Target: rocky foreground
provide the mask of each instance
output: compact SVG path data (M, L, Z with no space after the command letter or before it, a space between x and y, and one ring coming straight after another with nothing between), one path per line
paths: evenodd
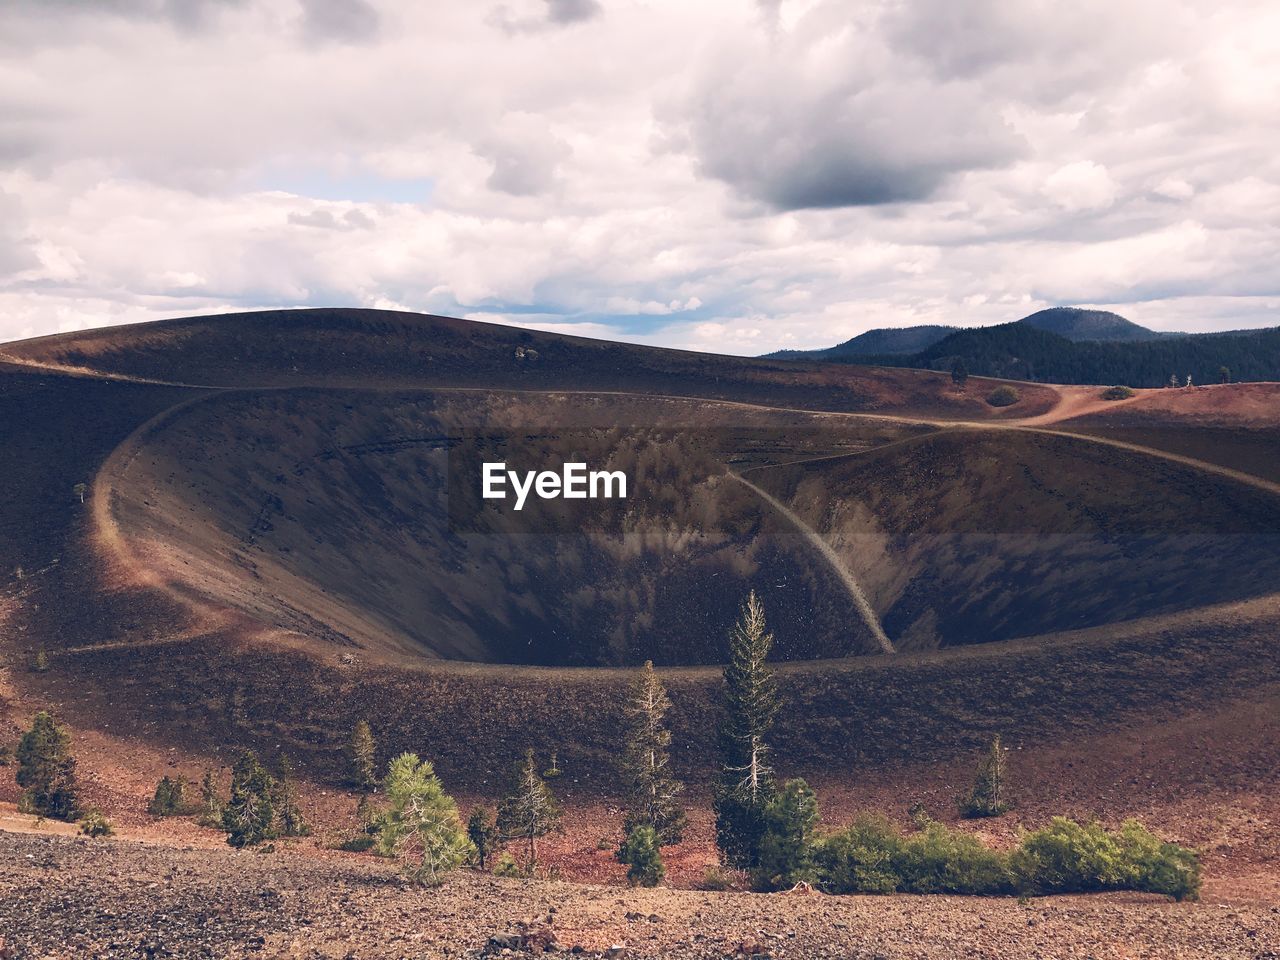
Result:
M1018 900L945 897L829 897L814 893L764 895L614 888L553 882L506 880L462 870L437 890L407 884L390 865L366 857L180 849L129 842L0 833L0 955L3 959L108 957L403 958L518 956L562 952L590 957L791 958L1091 957L1280 958L1280 908L1266 905L1176 904L1151 896L1125 895Z

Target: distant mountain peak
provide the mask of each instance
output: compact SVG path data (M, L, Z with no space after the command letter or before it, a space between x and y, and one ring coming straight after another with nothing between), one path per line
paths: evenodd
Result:
M1075 341L1140 341L1160 339L1164 335L1135 323L1111 311L1074 307L1051 307L1034 313L1021 319L1020 323L1053 333Z

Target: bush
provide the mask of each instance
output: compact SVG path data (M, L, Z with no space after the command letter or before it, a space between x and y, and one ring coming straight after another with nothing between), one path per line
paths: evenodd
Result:
M665 868L661 857L658 835L652 826L638 825L632 828L616 855L618 861L628 866L627 879L633 886L656 887L665 875Z
M1168 895L1179 901L1198 899L1201 880L1201 870L1197 854L1188 848L1162 841L1135 820L1126 820L1116 838L1126 872L1124 884L1133 889Z
M336 845L335 849L346 852L366 852L373 848L377 841L376 837L368 835L357 835L343 840Z
M493 870L494 875L502 877L525 877L527 874L524 868L519 865L511 854L505 852L496 860Z
M987 397L988 404L994 407L1005 407L1010 406L1016 403L1020 400L1020 395L1017 389L1009 385L1001 385L993 390Z
M1126 889L1166 894L1180 900L1197 898L1200 886L1201 870L1197 854L1189 849L1161 841L1134 820L1126 821L1117 833L1111 835L1098 823L1082 824L1057 816L1047 828L1027 834L1010 859L1011 872L1019 890L1025 893L1060 893Z
M998 852L985 846L979 838L959 830L953 830L938 822L931 822L920 832L906 838L895 862L900 891L912 893L940 893L990 895L1009 892L1012 886L1005 858Z
M1097 823L1083 824L1059 816L1043 829L1025 835L1017 849L1007 856L984 845L978 837L926 819L918 832L905 836L884 816L864 814L846 829L817 840L812 847L819 887L828 893L937 893L991 895L1018 892L1024 895L1126 890L1161 893L1179 900L1198 897L1202 872L1196 852L1161 840L1135 821L1126 821L1118 831L1109 832Z
M1115 401L1129 399L1135 395L1135 391L1127 386L1116 385L1104 390L1101 395L1102 399L1108 401Z
M114 832L112 825L102 812L95 808L88 808L79 823L81 834L91 838L99 838L112 836Z
M900 881L895 865L901 860L904 840L896 827L886 818L879 815L863 814L849 827L818 842L816 852L820 888L829 893L893 893L898 889Z
M1123 875L1120 850L1113 839L1100 824L1094 823L1083 825L1064 817L1055 817L1047 828L1027 834L1011 858L1011 869L1019 890L1025 893L1043 894L1098 891L1117 887Z

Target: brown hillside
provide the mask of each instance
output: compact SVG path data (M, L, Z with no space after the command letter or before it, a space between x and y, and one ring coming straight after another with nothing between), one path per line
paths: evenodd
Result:
M459 321L347 311L306 311L183 321L52 338L4 347L23 363L0 371L6 502L0 521L0 641L8 668L0 697L53 706L76 726L192 750L289 749L320 777L332 774L353 720L373 717L386 750L427 749L448 779L483 794L525 744L559 753L581 781L614 785L622 670L608 668L645 657L704 666L668 668L680 767L700 778L711 768L719 671L712 664L744 586L765 594L783 658L778 762L792 771L877 770L961 758L995 731L1016 731L1028 747L1173 720L1275 692L1277 611L1271 559L1248 539L1275 529L1276 501L1263 491L1142 454L999 427L1043 414L1057 401L1054 388L1022 388L1024 400L998 414L935 374L708 357L563 338ZM625 450L680 487L672 498L641 503L637 530L668 533L623 551L590 531L546 546L488 532L490 542L459 546L439 502L440 451L426 441L475 424L542 443L557 429L585 430L601 451ZM883 556L848 550L845 564L870 585L890 633L920 652L831 658L868 649L835 574L806 536L723 478L755 467L831 545L844 549L836 511L866 505L857 522L890 542ZM955 526L986 541L934 551L902 539ZM20 670L38 645L50 651L49 673ZM609 431L619 424L651 432L627 449ZM907 425L846 415L853 411L916 419ZM723 538L702 551L696 520ZM144 380L218 385L218 389L177 388ZM1048 537L1078 538L1070 548L1044 547ZM1183 532L1200 546L1166 547ZM931 606L936 638L922 638ZM801 407L845 414L809 418Z

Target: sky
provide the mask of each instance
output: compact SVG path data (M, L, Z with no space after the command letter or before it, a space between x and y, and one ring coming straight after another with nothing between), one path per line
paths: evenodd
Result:
M1009 322L1047 305L1098 305L1160 330L1211 330L1280 325L1280 5L1216 0L964 0L501 0L4 0L0 5L0 341L118 323L259 308L354 305L430 312L636 342L736 354L828 346L874 327Z

